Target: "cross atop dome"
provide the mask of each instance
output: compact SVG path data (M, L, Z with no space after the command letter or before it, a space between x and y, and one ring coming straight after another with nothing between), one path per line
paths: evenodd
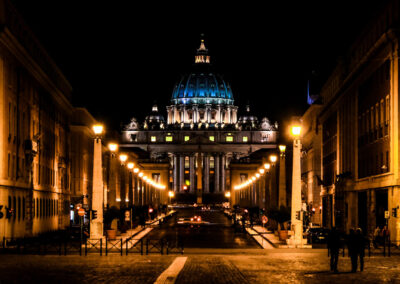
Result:
M202 37L201 41L200 46L197 50L197 53L195 57L195 63L198 64L209 64L210 62L210 57L208 54L208 50L205 46L204 40ZM201 36L203 37L204 35Z

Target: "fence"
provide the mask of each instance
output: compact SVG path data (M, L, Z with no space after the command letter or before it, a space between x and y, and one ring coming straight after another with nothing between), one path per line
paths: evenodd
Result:
M136 239L133 238L124 240L122 239L112 240L106 239L86 239L81 242L76 240L62 239L29 238L15 239L9 239L3 238L3 242L0 249L0 253L5 254L28 254L51 255L80 255L97 254L101 255L116 254L124 255L133 254L159 254L163 255L164 253L169 254L178 253L183 254L184 250L183 241L168 241L165 239L146 239L148 238Z

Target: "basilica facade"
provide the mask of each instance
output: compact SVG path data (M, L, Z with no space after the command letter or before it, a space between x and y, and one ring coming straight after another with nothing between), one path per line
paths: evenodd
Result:
M173 191L177 201L182 202L215 203L222 202L234 186L231 182L230 164L234 161L238 161L260 150L267 149L273 151L277 148L278 128L277 122L272 124L266 117L260 120L251 113L249 105L242 110L234 104L234 97L230 85L222 77L214 72L209 53L203 39L195 55L193 71L183 76L176 85L172 93L171 104L167 106L165 117L160 106L154 105L150 113L143 122L139 122L134 118L123 128L120 146L124 151L133 152L139 149L148 152L151 158L155 160L168 160L170 165L168 189Z

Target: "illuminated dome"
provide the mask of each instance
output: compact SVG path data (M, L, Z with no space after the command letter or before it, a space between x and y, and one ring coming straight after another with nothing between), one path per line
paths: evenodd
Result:
M171 100L173 104L210 104L233 105L233 97L230 85L223 80L221 76L214 74L210 71L210 56L208 55L208 51L205 47L203 39L195 57L195 71L182 77L178 84L175 87L173 91Z

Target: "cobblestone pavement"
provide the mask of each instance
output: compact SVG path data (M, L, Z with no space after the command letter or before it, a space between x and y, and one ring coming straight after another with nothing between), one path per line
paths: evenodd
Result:
M176 279L176 283L336 283L400 283L400 256L385 257L377 256L365 257L365 272L350 273L350 259L346 257L339 257L339 274L334 274L329 271L329 260L326 254L326 250L284 250L262 251L258 250L242 252L234 251L228 251L224 254L203 254L199 249L196 253L186 254L188 258L183 268ZM156 255L146 256L135 255L123 256L116 255L102 256L43 256L21 255L0 255L0 283L97 283L101 282L110 283L153 283L163 271L167 269L177 256Z

